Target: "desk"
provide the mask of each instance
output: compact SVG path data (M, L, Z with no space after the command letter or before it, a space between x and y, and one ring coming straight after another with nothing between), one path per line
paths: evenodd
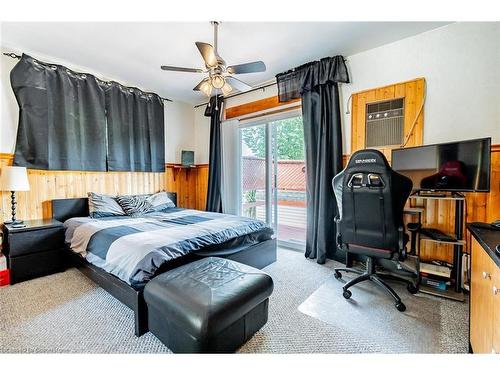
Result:
M416 215L417 217L417 222L421 227L422 221L422 215L424 211L424 207L405 207L403 213L405 215ZM418 232L415 238L416 242L415 246L416 252L410 251L410 255L415 255L420 256L420 235Z
M463 248L466 243L463 238L463 230L464 210L465 196L459 193L454 193L438 194L434 195L423 192L420 192L410 195L410 199L439 200L443 200L454 201L455 205L454 222L454 236L457 241L445 241L433 239L422 235L420 238L424 241L429 241L441 244L453 245L453 268L452 272L454 283L453 290L450 290L439 292L433 289L422 286L421 290L422 292L436 295L455 300L464 301L465 299L462 290L462 262Z

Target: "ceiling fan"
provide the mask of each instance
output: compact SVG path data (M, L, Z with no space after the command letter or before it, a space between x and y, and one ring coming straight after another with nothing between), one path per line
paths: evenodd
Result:
M220 90L224 96L228 95L234 88L242 92L252 89L252 86L234 77L233 75L260 72L266 71L266 67L263 61L258 61L236 65L227 66L225 61L220 56L217 49L218 43L218 30L219 22L212 21L214 32L214 45L202 42L195 42L196 45L205 63L205 69L190 68L170 66L161 66L161 70L182 72L203 73L208 73L208 77L202 80L193 90L202 92L210 98L214 89L216 93Z

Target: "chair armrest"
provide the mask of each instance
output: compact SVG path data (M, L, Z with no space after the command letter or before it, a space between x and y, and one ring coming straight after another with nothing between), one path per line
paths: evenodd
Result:
M413 232L418 232L422 226L420 223L408 223L407 226L408 231Z
M404 231L404 226L400 226L399 228L398 226L398 244L399 250L400 260L404 260L406 257L406 249L404 239L405 232Z
M334 220L336 225L336 245L338 249L342 250L343 246L341 236L339 229L340 219L338 216L335 216Z

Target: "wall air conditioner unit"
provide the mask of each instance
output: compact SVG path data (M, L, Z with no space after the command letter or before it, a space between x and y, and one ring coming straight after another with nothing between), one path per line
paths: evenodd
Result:
M399 99L367 104L366 107L366 147L379 147L397 145L401 145L404 140L404 97Z

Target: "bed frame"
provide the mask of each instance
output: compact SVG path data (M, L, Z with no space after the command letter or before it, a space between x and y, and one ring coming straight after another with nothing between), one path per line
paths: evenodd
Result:
M143 290L137 290L122 280L98 267L94 266L79 255L73 252L66 246L66 254L69 266L77 267L81 272L121 302L134 311L135 335L140 336L148 331L147 308L143 295ZM193 253L170 262L158 273L162 273L179 266L207 256L217 256L240 262L260 269L276 261L277 243L276 239L271 239L253 245L240 247L233 249L224 249L219 251L212 249L210 251ZM83 217L89 215L88 198L75 198L73 199L60 199L52 200L52 208L53 218L62 222L73 217ZM167 193L172 201L177 205L177 198L176 193Z

